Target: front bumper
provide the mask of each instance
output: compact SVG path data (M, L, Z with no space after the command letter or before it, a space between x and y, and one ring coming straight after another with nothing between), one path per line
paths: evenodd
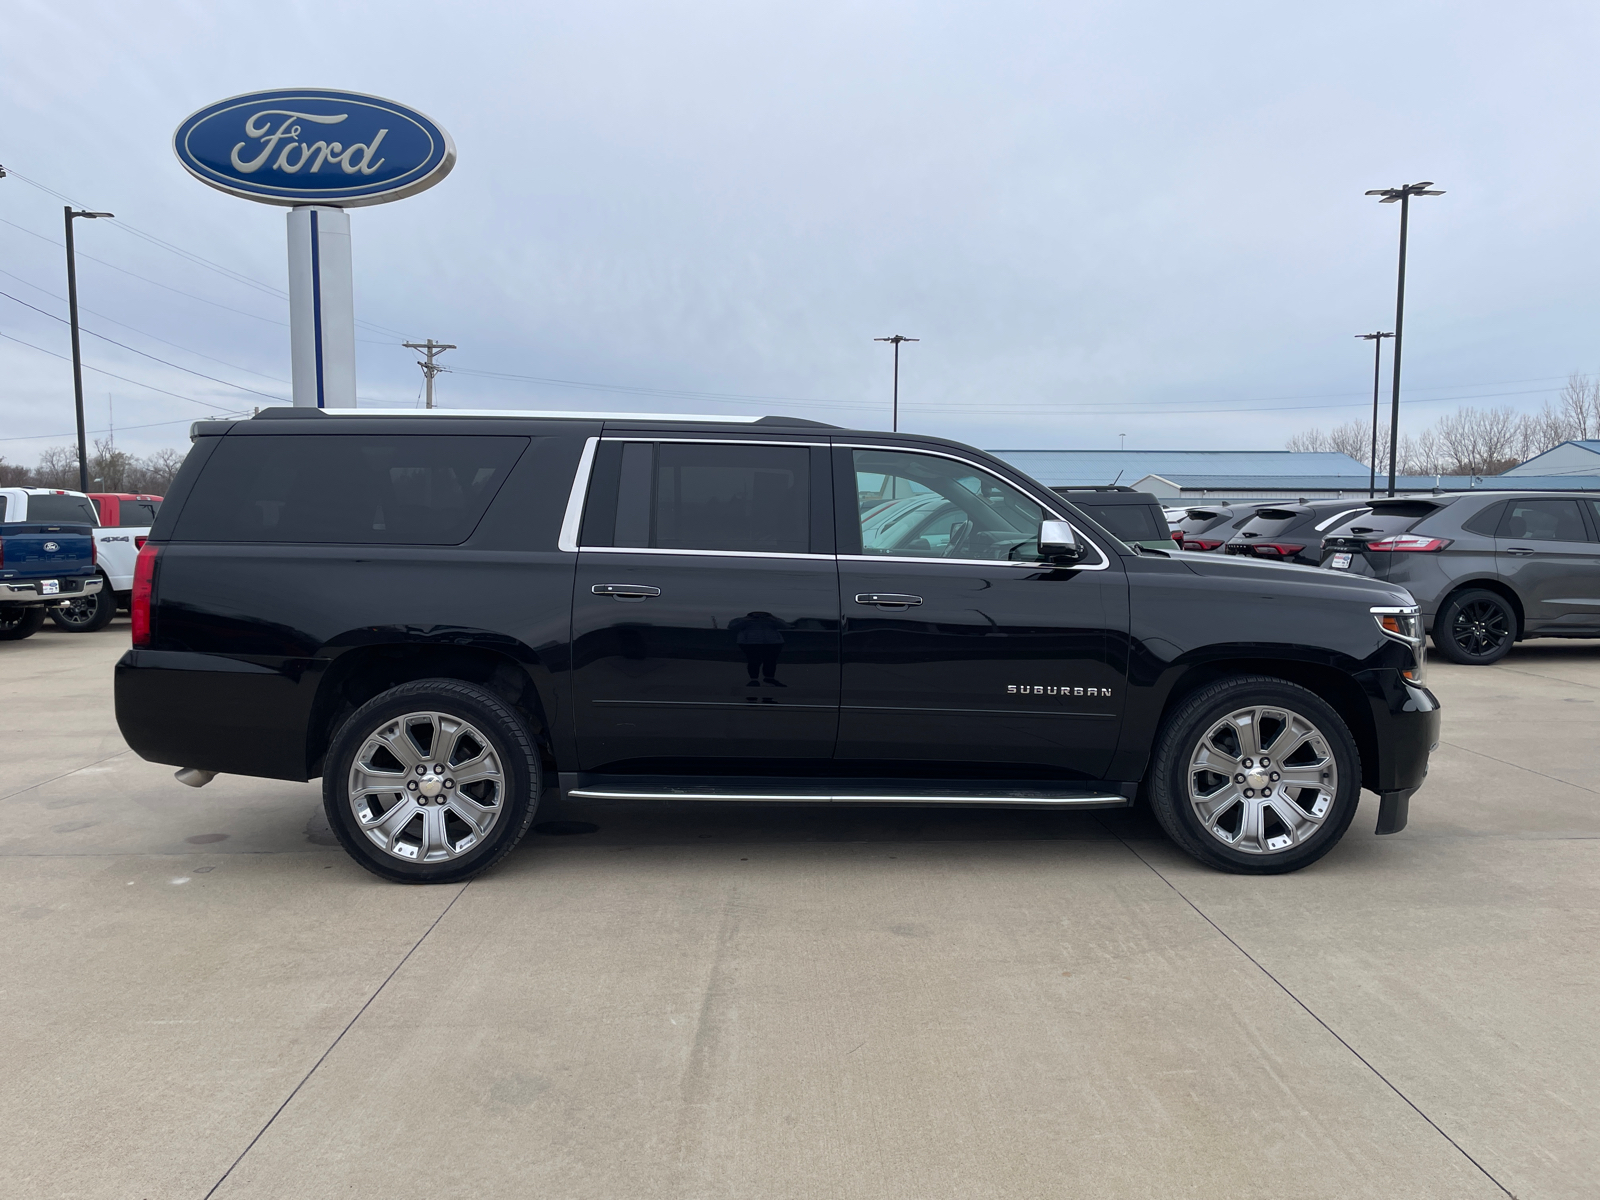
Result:
M1358 679L1369 698L1376 738L1377 762L1363 783L1381 796L1377 832L1383 834L1398 832L1406 827L1410 798L1426 779L1429 757L1439 744L1441 717L1439 702L1427 688L1406 681L1398 669L1380 669L1363 673Z
M60 593L42 596L39 589L39 581L0 582L0 603L18 603L31 606L54 606L64 601L98 593L103 588L103 580L99 575L89 577L60 579Z

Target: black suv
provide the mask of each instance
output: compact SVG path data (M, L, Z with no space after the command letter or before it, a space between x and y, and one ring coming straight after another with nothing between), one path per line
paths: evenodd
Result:
M1481 666L1500 660L1517 640L1532 637L1600 637L1600 493L1474 492L1372 500L1369 508L1330 528L1321 543L1321 566L1380 579L1403 586L1418 600L1425 624L1441 654L1458 663Z
M501 858L526 832L543 793L581 802L672 800L1091 809L1130 806L1142 791L1172 839L1218 869L1259 874L1295 870L1328 852L1352 820L1362 786L1380 793L1379 833L1399 830L1439 733L1414 603L1401 588L1329 572L1131 549L1056 494L984 452L933 437L857 432L775 416L739 421L499 413L388 413L274 409L242 422L203 422L137 565L131 650L116 666L116 716L130 747L198 787L217 771L322 783L328 819L346 849L368 869L398 882L460 881Z
M1058 486L1051 489L1126 544L1148 548L1170 550L1179 547L1180 543L1168 522L1159 499L1153 494L1118 485L1095 485L1091 486Z

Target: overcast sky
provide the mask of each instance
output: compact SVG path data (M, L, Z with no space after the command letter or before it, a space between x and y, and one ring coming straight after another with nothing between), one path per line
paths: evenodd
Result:
M224 195L187 176L169 148L178 121L212 100L271 86L321 86L373 92L420 108L452 133L458 167L429 193L352 213L362 404L416 404L422 375L401 339L453 341L438 388L442 405L787 414L887 429L891 351L871 339L898 332L923 340L902 350L902 425L991 447L1216 448L1278 448L1296 429L1360 417L1370 406L1371 352L1353 334L1392 327L1398 210L1362 196L1365 189L1431 179L1448 194L1413 205L1405 353L1406 425L1414 429L1469 397L1536 408L1575 370L1600 371L1595 109L1600 7L1592 3L804 3L249 3L8 3L0 44L0 164L20 174L0 182L0 291L64 317L61 202L29 179L118 218L77 226L84 328L223 382L211 382L87 335L84 350L86 379L91 429L104 429L113 406L119 443L136 450L184 444L188 419L288 398L285 210ZM66 325L0 295L0 456L25 463L73 429L70 365ZM236 273L210 269L117 227L123 223Z

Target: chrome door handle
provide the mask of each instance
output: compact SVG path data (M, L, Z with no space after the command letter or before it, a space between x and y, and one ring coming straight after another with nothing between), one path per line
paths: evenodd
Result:
M1531 556L1536 552L1533 548L1525 547L1515 547L1508 547L1508 553L1517 556Z
M923 597L906 594L895 594L869 593L855 595L855 603L889 609L900 609L923 604Z
M622 602L639 602L661 594L661 589L650 585L628 584L596 584L591 587L592 594L609 597Z

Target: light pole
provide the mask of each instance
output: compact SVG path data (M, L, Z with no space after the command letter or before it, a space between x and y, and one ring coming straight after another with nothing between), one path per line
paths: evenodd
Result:
M64 211L70 329L74 383L80 484L80 491L88 492L86 432L83 398L81 358L75 273L74 218L96 219L114 217L111 213L75 210L68 204Z
M887 337L877 338L873 341L893 343L894 352L894 364L892 412L892 431L897 433L898 411L898 361L900 344L904 342L916 342L921 339L907 337L898 334Z
M1377 456L1377 438L1378 434L1381 343L1382 339L1395 337L1392 332L1374 332L1355 336L1359 339L1373 341L1375 349L1373 403L1373 411L1371 441L1371 450L1369 458L1369 499L1375 497L1375 479Z
M1393 354L1391 424L1389 453L1388 497L1395 495L1402 343L1403 339L1403 316L1409 201L1412 196L1433 196L1445 194L1442 190L1432 190L1432 181L1424 181L1395 188L1370 190L1365 195L1380 197L1380 203L1401 202L1401 211L1396 315L1394 337L1396 344Z

